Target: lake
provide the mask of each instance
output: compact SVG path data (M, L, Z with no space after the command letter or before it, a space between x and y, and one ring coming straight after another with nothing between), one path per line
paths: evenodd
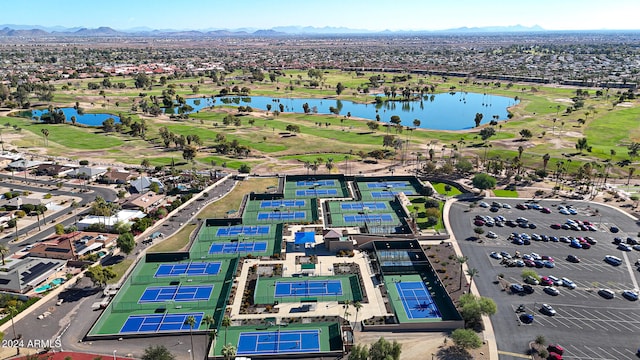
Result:
M260 96L231 96L210 98L190 98L185 101L194 108L193 112L214 106L226 105L235 106L250 106L257 109L267 110L267 105L271 105L271 110L279 110L281 104L285 112L304 113L303 104L307 103L312 113L325 114L330 114L330 107L338 109L340 117L349 114L354 117L376 120L376 115L380 115L381 122L388 123L393 115L400 116L402 125L413 127L413 119L419 119L421 123L420 128L440 130L456 130L469 129L475 127L474 117L476 113L483 113L483 119L481 124L489 123L496 115L498 121L506 120L508 115L508 108L520 102L508 97L476 93L456 92L422 96L421 100L407 101L390 101L378 104L370 103L366 104L334 99L321 99L279 98ZM178 112L176 108L169 111Z
M72 115L76 117L76 123L85 125L90 126L101 126L104 121L109 118L113 118L116 124L120 122L119 116L111 114L103 113L86 113L79 115L76 109L72 107L68 108L60 108L57 110L62 110L65 115L67 122L70 124ZM31 118L36 117L40 117L44 114L48 114L48 109L41 110L31 110Z

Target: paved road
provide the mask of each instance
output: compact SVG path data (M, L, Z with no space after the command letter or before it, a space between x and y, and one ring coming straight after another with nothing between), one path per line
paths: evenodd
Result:
M80 192L69 190L65 187L60 189L54 186L55 182L48 180L35 179L29 178L26 183L18 180L14 180L11 176L0 174L0 186L7 187L15 190L37 192L47 192L53 195L61 195L80 198L79 207L76 211L79 218L89 209L84 209L83 206L92 202L98 195L109 201L113 201L117 198L115 190L106 187L92 186L87 187L88 192ZM56 232L53 227L37 232L38 224L35 223L18 229L19 234L29 233L33 234L17 244L8 243L15 238L15 233L11 233L0 240L1 244L8 244L11 253L29 244L41 241ZM70 205L52 214L46 215L44 219L41 219L41 227L49 226L53 223L57 223L56 219L66 215L72 209ZM66 226L71 225L75 220L73 217L61 222Z
M119 355L131 354L138 358L142 356L144 348L150 345L164 345L179 359L189 360L190 339L188 335L180 336L169 336L146 338L142 341L138 339L111 340L84 342L81 341L102 312L91 310L91 304L102 300L102 294L82 289L74 289L61 294L59 298L65 298L64 302L59 306L55 305L57 299L39 306L32 317L28 317L16 323L17 332L25 334L29 333L33 339L56 339L59 335L63 350L86 351L109 355L116 349ZM155 230L168 236L180 229L181 224L185 224L197 217L197 212L207 204L220 198L233 189L236 182L232 179L228 179L220 183L205 196L189 205L173 216L172 221L165 221L166 226L158 226ZM204 359L207 351L208 335L194 335L194 359ZM53 308L52 315L42 320L36 319L37 315ZM138 243L138 249L142 249L142 245ZM135 257L135 252L129 256Z
M479 276L474 278L481 295L493 298L498 306L498 312L492 319L499 351L524 353L530 341L539 335L544 335L548 343L559 343L566 348L564 359L635 359L635 352L640 345L637 335L640 330L640 303L627 301L619 295L622 290L634 288L640 277L640 273L625 265L640 258L640 252L623 253L611 243L614 236L635 237L640 229L636 221L621 212L602 205L583 202L570 202L578 211L578 215L561 215L554 209L550 215L533 210L503 209L496 213L478 207L470 210L467 202L453 204L449 215L453 231L464 254L470 258L468 265L479 270ZM521 273L524 268L507 268L500 265L498 260L491 259L488 254L493 251L506 251L514 255L516 250L525 253L535 252L541 255L549 255L555 259L556 267L552 269L535 269L540 276L553 275L559 278L567 277L575 282L579 287L573 290L560 286L560 296L549 296L542 291L542 286L535 286L535 294L523 296L514 295L502 290L501 284L496 283L497 275L504 274L506 285L517 282L522 283ZM477 214L494 216L502 215L509 219L524 217L537 224L537 229L527 229L504 227L484 228L498 234L498 239L488 239L483 236L483 243L467 240L475 237L472 219ZM528 246L514 245L506 239L512 231L561 236L592 236L599 242L589 250L571 248L565 243L534 241ZM563 223L567 218L589 220L599 226L599 232L582 232L550 229L552 223ZM522 303L528 311L536 316L532 325L520 324L514 310ZM616 268L601 261L605 255L614 255L624 259L626 263ZM615 299L607 300L596 294L599 287L610 288L618 293ZM539 312L541 303L549 303L559 312L555 317L549 317ZM579 264L568 263L565 259L568 254L573 254L582 258ZM612 224L622 229L621 233L614 235L607 230ZM540 205L551 207L559 202L541 201ZM501 354L499 359L516 359L517 357ZM496 200L514 205L517 201Z

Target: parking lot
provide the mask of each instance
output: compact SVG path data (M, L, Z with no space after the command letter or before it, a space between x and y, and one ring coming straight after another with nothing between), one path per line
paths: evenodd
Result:
M510 204L511 209L499 208L497 212L478 206L470 208L470 202L459 202L452 205L449 215L453 232L464 254L469 257L468 266L480 270L474 280L482 296L494 298L499 312L492 318L498 349L507 352L526 353L529 342L542 334L549 343L558 343L565 348L564 359L634 359L640 343L637 335L640 331L640 302L627 300L620 295L626 290L638 290L639 273L634 265L635 261L640 258L640 250L620 251L613 242L614 237L637 237L640 228L634 219L619 211L603 205L584 202L564 202L575 210L575 215L560 214L557 208L561 201L540 201L538 205L551 209L548 214L532 209L522 210L515 207L525 200L484 199L490 205L494 201ZM559 279L565 277L573 281L577 287L573 289L559 285L554 287L558 290L558 295L554 296L544 293L542 285L533 285L533 294L514 294L509 289L511 283L524 284L521 274L524 269L536 271L539 276L554 276ZM500 260L490 257L490 253L504 251L514 256L517 252L521 255L534 253L554 259L554 267L506 267ZM531 240L528 245L517 245L509 238L513 232L560 237L584 238L590 235L596 242L588 249L571 247L569 243L538 240ZM479 236L474 232L476 215L496 217L500 215L512 220L522 217L535 224L535 228L502 226L481 226L485 233ZM586 221L592 224L595 231L580 230L552 229L551 224L563 224L568 219ZM530 324L523 324L516 311L521 304L527 313L534 315L534 321ZM622 264L616 267L603 261L606 255L612 255L622 259ZM543 303L551 305L558 314L549 316L539 311ZM597 292L603 288L612 290L616 296L612 299L606 299ZM579 258L581 262L575 263L566 260L569 254ZM609 229L614 225L621 230L614 235ZM491 230L497 235L492 239L485 235ZM501 359L516 359L508 355L500 355Z

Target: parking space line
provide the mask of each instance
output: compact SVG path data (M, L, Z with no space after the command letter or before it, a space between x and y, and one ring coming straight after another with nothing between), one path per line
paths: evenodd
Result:
M631 359L631 357L626 354L625 354L621 352L615 348L611 348L611 350L621 355L622 356L618 358L621 359Z
M570 346L572 350L571 349L570 351L568 346L566 351L567 355L563 355L563 358L570 359L570 358L574 358L584 360L608 360L610 359L605 359L601 356L593 357L590 354L583 351L579 348L575 346ZM576 354L576 356L572 356L568 354ZM611 359L609 360L613 360L615 359Z
M629 259L627 255L627 252L623 252L624 261L625 261L627 269L631 278L632 284L633 282L634 289L639 289L637 280L636 279L634 272L631 266L631 261L630 263Z
M635 329L631 329L626 325L629 321L624 318L619 316L620 315L615 314L610 311L605 311L610 314L611 314L610 318L613 317L614 317L621 320L619 320L617 321L617 325L621 325L630 330L632 331Z

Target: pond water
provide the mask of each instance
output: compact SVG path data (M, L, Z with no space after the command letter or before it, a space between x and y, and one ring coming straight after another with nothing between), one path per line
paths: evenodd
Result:
M111 114L105 113L83 113L81 116L74 107L70 107L68 108L60 108L56 110L61 110L65 115L67 124L71 122L71 117L74 116L76 117L76 123L85 125L90 126L101 126L104 121L109 118L113 118L116 124L120 122L119 116ZM31 118L37 117L40 118L44 114L48 114L48 109L41 110L31 110Z
M192 98L185 100L196 112L205 108L222 105L239 106L250 106L257 109L267 110L267 105L271 105L271 111L280 109L280 104L285 112L304 113L303 106L306 102L313 113L324 114L331 114L330 108L337 108L339 116L348 116L376 120L376 115L380 115L380 121L388 123L393 115L400 116L402 125L413 127L414 118L420 120L420 128L442 130L461 130L475 127L474 119L477 112L483 114L482 124L488 123L494 119L499 121L508 119L508 108L520 102L512 98L487 94L456 92L422 96L421 100L407 101L390 101L377 104L373 103L356 103L349 101L329 99L278 98L259 96L233 96L209 98ZM169 109L168 113L178 113L178 108Z

